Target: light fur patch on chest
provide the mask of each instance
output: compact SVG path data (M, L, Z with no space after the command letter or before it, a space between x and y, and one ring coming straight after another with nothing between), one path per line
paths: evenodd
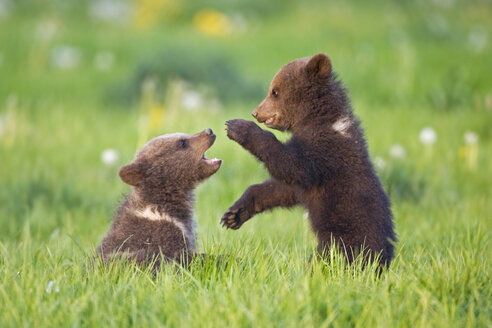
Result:
M168 222L174 225L179 228L189 244L188 246L191 250L195 251L195 240L196 238L194 230L195 230L196 222L192 218L191 227L189 228L182 222L180 220L165 213L162 213L153 207L152 206L148 206L143 209L137 210L135 211L135 215L141 218L146 219L152 221L163 221Z
M349 136L348 131L352 123L351 119L349 117L345 116L337 120L332 126L333 129L337 132L344 136Z

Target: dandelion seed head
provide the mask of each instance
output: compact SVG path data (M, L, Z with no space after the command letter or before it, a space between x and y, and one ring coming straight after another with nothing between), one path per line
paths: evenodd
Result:
M43 20L36 25L35 34L36 39L43 42L48 42L53 39L56 34L58 28L56 22L53 20Z
M466 144L476 144L478 141L478 136L475 132L471 131L466 131L463 137Z
M119 152L115 149L111 149L111 148L103 151L101 155L101 160L104 165L109 166L115 166L119 161Z
M469 33L468 38L468 42L470 47L474 52L479 53L483 51L487 44L488 38L488 36L486 32L482 27L478 26L474 28L473 28L471 32Z
M201 106L203 101L203 97L202 96L199 92L191 90L190 90L183 92L182 99L182 107L186 109L192 111L199 109Z
M113 53L108 51L105 51L97 53L94 59L94 63L96 68L101 71L106 71L112 68L114 61L115 57Z
M443 8L451 8L455 6L455 0L433 0L434 5L439 6Z
M47 287L46 285L45 291L46 293L50 293L54 291L56 293L60 292L59 291L59 287L56 285L56 281L55 280L51 280L50 282L49 280Z
M428 26L431 31L432 32L436 35L445 35L449 30L449 24L447 20L443 15L439 14L436 13L429 17L427 23Z
M6 125L5 120L6 122L5 116L2 114L0 114L0 138L4 136L6 132Z
M131 9L129 5L126 1L114 0L101 0L97 1L92 1L88 9L90 15L96 19L103 21L116 23L123 22L128 19L131 15Z
M234 25L236 31L239 32L243 33L247 31L248 27L248 23L245 17L240 13L236 13L231 16L231 19Z
M386 166L386 162L382 157L378 156L376 156L374 160L374 162L375 166L379 169L384 169Z
M10 10L10 6L9 2L8 2L4 0L0 0L0 17L8 17Z
M422 129L419 136L420 141L425 145L430 145L434 144L437 140L437 135L434 129L430 127L426 127Z
M65 70L73 69L78 66L81 60L81 54L80 50L74 47L66 45L59 45L52 49L51 56L51 62L52 66L58 69Z
M389 151L390 157L398 159L402 159L406 157L406 153L405 149L402 145L398 144L394 144L390 149Z
M6 101L6 105L7 111L12 110L14 110L18 108L19 99L17 95L15 94L9 94Z

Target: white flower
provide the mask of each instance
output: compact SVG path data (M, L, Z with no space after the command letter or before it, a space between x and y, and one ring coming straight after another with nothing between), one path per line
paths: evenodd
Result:
M115 149L111 149L111 148L103 151L101 155L101 161L107 166L113 166L117 164L119 160L119 152Z
M197 109L201 107L203 99L202 100L202 95L198 92L190 90L183 92L182 99L182 106L186 109L192 111Z
M5 135L6 129L5 119L4 115L0 115L0 137L3 137Z
M406 157L406 152L404 148L404 147L399 144L394 144L390 149L389 151L390 157L398 159L402 159Z
M380 169L384 169L386 166L386 162L382 157L378 156L376 156L374 160L374 163L376 167Z
M158 80L156 78L152 77L146 77L142 83L141 89L142 88L143 97L147 97L148 96L152 97L154 95Z
M0 1L0 17L7 17L9 13L10 9L10 5L7 1L1 0Z
M81 58L81 52L76 48L70 46L64 45L54 47L51 53L51 63L54 67L59 69L66 70L74 68L78 66L80 62Z
M427 23L428 26L431 31L436 35L442 35L446 34L449 30L449 24L445 17L443 15L439 14L436 13L428 18Z
M18 108L18 104L19 100L17 95L13 94L9 94L7 98L6 105L7 111L11 110L15 110Z
M482 27L478 26L477 26L469 33L468 38L468 43L472 50L478 53L482 52L485 47L486 47L487 43L488 36L486 32Z
M102 71L106 71L112 68L114 61L115 57L113 53L108 51L104 51L96 54L94 61L95 66L98 70Z
M466 131L464 135L464 142L467 144L473 144L477 143L478 139L478 135L474 132L470 131Z
M46 285L45 292L47 293L51 293L53 290L56 294L57 293L59 292L59 288L56 284L56 282L55 280L51 280L50 282L49 280L47 287Z
M116 0L100 0L98 1L92 1L89 9L89 13L95 18L103 21L112 22L121 22L127 20L131 15L131 9L126 1Z
M55 21L51 20L46 20L39 22L36 27L35 33L36 39L43 42L47 42L53 39L57 31L57 25Z
M247 31L248 24L243 14L239 13L236 13L231 16L232 22L234 23L236 31L242 33L243 33Z
M419 137L420 141L424 144L427 145L431 145L435 143L437 139L437 135L434 129L430 127L425 127L425 128L421 130Z
M437 6L439 6L445 8L449 8L454 7L455 3L455 0L433 0L432 2Z

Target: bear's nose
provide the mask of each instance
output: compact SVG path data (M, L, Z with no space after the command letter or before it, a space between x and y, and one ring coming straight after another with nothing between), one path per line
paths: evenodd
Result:
M208 135L212 135L213 133L212 129L208 128L205 130L205 133Z
M256 108L252 113L252 115L254 118L258 118L257 117L258 114Z

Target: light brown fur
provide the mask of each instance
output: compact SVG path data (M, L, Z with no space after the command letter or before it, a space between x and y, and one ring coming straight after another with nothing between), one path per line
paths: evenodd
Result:
M197 184L214 174L220 167L222 161L215 159L206 159L203 154L215 142L215 136L210 128L194 135L180 134L170 134L154 138L146 144L131 163L120 168L119 174L122 180L133 187L120 205L110 229L97 250L105 262L114 257L124 257L142 264L155 263L155 269L161 263L161 259L167 261L193 257L196 253L196 241L194 223L192 216L193 191Z

